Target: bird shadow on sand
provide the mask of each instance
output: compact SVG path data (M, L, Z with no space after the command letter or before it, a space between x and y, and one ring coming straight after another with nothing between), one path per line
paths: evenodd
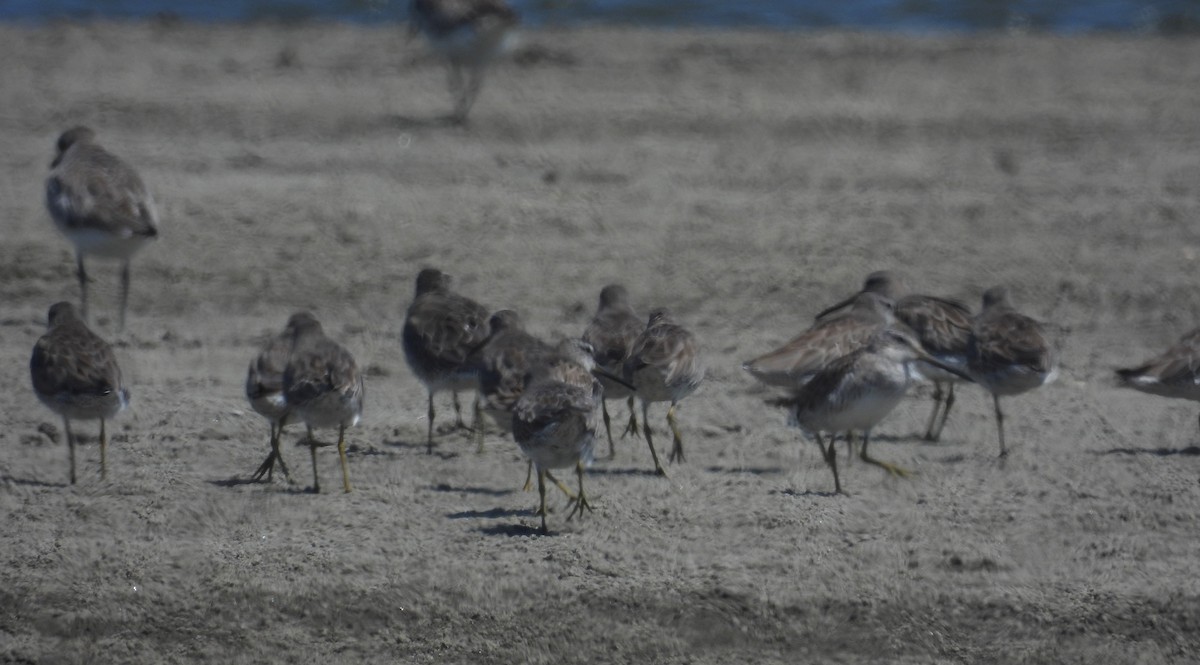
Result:
M451 493L462 493L498 497L510 495L516 493L517 489L500 489L484 487L457 487L445 483L429 486L432 491Z
M24 478L19 478L9 475L0 476L0 485L9 484L31 487L54 488L65 488L69 486L68 483L60 483L48 482L34 479Z
M805 490L801 491L791 489L779 490L779 494L786 496L799 497L833 498L846 495L844 492L840 494L836 492L828 491Z
M711 473L717 473L759 476L784 473L784 469L776 467L758 467L736 466L707 466L704 470Z
M387 448L406 450L413 450L424 454L428 449L428 445L424 442L416 442L400 440L385 441L381 444ZM444 460L449 460L459 458L462 453L451 451L443 451L438 449L438 444L435 444L434 451L428 455L432 458L438 458Z
M456 512L447 514L448 519L496 519L527 515L530 514L530 509L493 508L486 510L469 510Z
M557 535L553 532L546 534L542 533L540 528L523 524L499 524L481 527L479 531L486 535L495 536L518 537L543 536L552 536Z
M657 473L653 469L637 468L626 468L598 467L592 466L587 469L587 475L606 476L639 476L656 477Z
M1172 456L1200 456L1200 446L1194 445L1183 448L1169 448L1165 447L1153 448L1135 448L1125 447L1093 452L1094 454L1101 455L1150 455L1163 457Z
M210 484L219 487L229 488L238 486L260 484L266 485L270 484L263 480L256 480L249 477L241 476L235 476L223 479L211 479L207 481Z

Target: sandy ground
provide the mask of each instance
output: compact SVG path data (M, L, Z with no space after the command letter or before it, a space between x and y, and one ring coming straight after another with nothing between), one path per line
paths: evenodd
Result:
M1149 38L933 37L617 30L527 33L516 57L495 70L467 128L448 126L444 70L394 28L61 25L0 28L0 206L5 232L0 248L0 377L0 661L36 663L147 662L729 663L1188 662L1200 657L1200 456L1196 406L1116 389L1110 368L1156 353L1200 321L1195 275L1200 248L1200 42ZM516 307L542 336L580 333L605 282L627 283L640 312L668 303L703 342L710 366L706 383L679 411L689 459L656 479L644 442L619 440L617 460L597 462L588 478L596 513L570 523L557 496L550 537L539 536L516 445L493 433L479 456L462 432L443 430L435 456L424 454L425 393L404 364L398 335L416 271L430 264L455 275L459 290L495 308ZM1006 282L1023 311L1049 322L1063 359L1058 383L1006 402L1012 455L1000 464L989 398L967 386L940 444L920 443L930 391L918 391L877 429L876 455L917 471L905 481L858 462L843 470L848 496L834 496L826 467L738 366L803 329L817 310L856 289L867 271L900 269L917 289L977 302L984 287ZM115 343L135 403L115 424L108 482L99 480L96 439L81 449L81 482L68 487L66 446L38 430L62 426L32 395L26 363L52 301L78 298L70 250L42 208L42 185L58 131L81 122L95 127L104 143L139 167L162 205L162 236L135 261L130 327L116 333L117 268L94 264L96 329ZM353 493L310 494L307 451L287 446L296 483L242 484L266 451L267 426L243 401L244 371L260 342L298 308L312 308L368 371L365 422L350 434ZM325 487L338 487L336 454L320 455Z

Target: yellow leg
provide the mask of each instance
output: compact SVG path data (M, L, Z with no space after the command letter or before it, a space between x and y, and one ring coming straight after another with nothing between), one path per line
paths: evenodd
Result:
M869 430L864 433L862 448L860 456L863 461L880 467L884 469L894 476L907 477L911 475L911 472L899 466L872 458L868 453L869 437Z
M560 490L567 496L569 502L573 502L577 500L577 496L563 483L558 479L548 470L544 472L547 479L555 483Z
M606 400L601 399L602 411L602 415L608 442L609 444L609 452L608 459L615 459L615 447L611 432L611 421L610 416L607 410Z
M836 439L836 434L831 434L827 448L823 441L819 432L814 432L814 436L822 453L823 459L830 468L832 472L835 484L835 493L842 493L836 459L836 452L834 446Z
M307 427L307 436L310 449L313 473L313 493L320 493L319 481L317 463L317 443L313 436L312 427Z
M1000 452L999 456L1003 458L1007 456L1007 452L1005 442L1003 423L1003 415L1000 407L999 396L993 394L995 412L999 438Z
M643 408L643 431L653 459L655 467L655 473L660 476L667 476L660 462L653 444L651 430L648 415L648 402L643 400L642 404Z
M546 519L545 476L545 472L539 469L537 476L538 480L539 502L539 506L538 513L541 518L541 530L543 534L548 534L548 529Z
M484 451L484 440L482 412L478 397L477 396L473 406L473 425L472 423L473 434L477 443L477 454L482 454Z
M576 473L578 481L578 496L573 509L567 517L568 521L576 515L582 516L585 509L589 512L594 512L592 507L588 501L584 492L583 485L584 468L582 462L577 462L576 469Z
M669 457L669 462L674 463L677 458L679 462L685 462L683 448L682 439L675 416L676 404L673 402L669 408L667 414L667 420L673 434L673 446L672 451Z
M339 439L337 444L340 460L343 479L344 492L349 493L351 489L350 481L348 471L348 465L344 438L345 426L343 425L339 427Z
M75 441L68 418L63 418L64 429L67 440L69 452L69 480L72 485L76 484L76 460Z
M107 476L106 451L107 447L107 437L106 432L105 419L101 418L100 421L100 447L101 469L101 476L102 480L105 480Z
M524 483L522 487L522 491L530 491L532 488L532 482L533 464L531 460L527 464L527 475Z
M639 433L635 405L633 394L627 398L627 403L630 413L629 420L625 430L622 435L622 439L629 435L633 435L636 439Z
M433 436L435 416L436 413L434 405L434 394L431 389L428 394L427 421L427 454L432 454L433 448Z

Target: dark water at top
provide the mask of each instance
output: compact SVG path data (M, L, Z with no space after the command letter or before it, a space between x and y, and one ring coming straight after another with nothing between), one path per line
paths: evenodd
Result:
M920 32L1001 30L1018 28L1057 33L1105 31L1175 34L1200 34L1200 0L756 0L748 2L701 0L513 0L527 25L627 24L656 26L755 27L794 29L838 28ZM408 0L210 0L206 2L182 2L178 0L0 0L0 20L107 19L135 19L165 14L195 21L312 20L335 20L366 23L395 22L406 20Z

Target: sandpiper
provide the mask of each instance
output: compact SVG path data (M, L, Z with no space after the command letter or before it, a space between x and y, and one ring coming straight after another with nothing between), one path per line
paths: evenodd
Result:
M968 371L972 378L988 390L993 396L999 439L1001 458L1007 455L999 397L1019 394L1053 381L1057 373L1056 358L1040 323L1015 311L1010 302L1007 287L995 286L984 292L982 300L982 311L975 317L967 351Z
M512 410L513 436L522 451L536 467L542 532L547 533L546 516L545 481L551 469L575 467L578 483L578 493L574 499L574 508L567 519L591 509L583 488L584 468L592 462L598 408L602 401L603 389L599 380L592 374L595 364L592 345L580 340L566 339L558 346L555 357L534 368L525 388Z
M653 445L648 410L650 403L666 401L671 403L667 413L667 420L673 434L673 447L668 461L684 461L682 439L675 416L678 402L695 391L703 380L705 373L700 347L694 335L675 322L666 308L657 308L650 313L646 327L635 340L623 365L623 379L634 386L642 403L644 432L658 475L666 475Z
M489 313L481 304L451 291L451 277L436 269L426 268L417 275L415 298L408 309L402 335L403 348L408 365L428 390L428 411L427 452L432 454L435 412L434 394L445 389L452 392L457 426L464 427L457 391L473 389L477 384L476 374L467 367L467 357L487 339Z
M582 339L594 348L596 366L610 373L619 374L629 350L638 336L645 327L643 320L636 315L630 303L627 290L619 284L609 284L602 289L596 314L582 335ZM636 436L638 431L633 392L620 383L601 377L600 381L604 388L604 398L601 402L602 415L609 446L609 459L615 458L615 449L611 433L610 418L605 402L609 399L627 398L630 416L624 435L632 434Z
M84 264L85 256L121 260L120 328L124 329L130 280L130 261L134 253L157 235L158 219L154 203L138 173L128 164L99 145L91 129L80 126L63 132L57 140L56 152L45 187L47 209L59 229L75 246L78 278L81 290L81 314L85 322L88 314L87 277Z
M32 384L38 399L62 418L69 450L71 484L76 484L75 438L70 425L71 420L100 420L100 443L101 479L107 476L106 453L107 445L106 422L128 406L129 394L122 384L121 372L111 346L89 329L70 303L60 302L50 307L48 315L48 332L35 343L30 363Z
M836 493L842 492L838 474L834 444L837 432L847 432L848 444L853 431L862 431L863 441L860 456L863 461L879 466L894 475L908 475L907 471L895 465L872 458L868 452L870 430L895 408L905 393L913 375L908 365L919 360L948 373L966 377L961 371L927 354L909 329L886 327L875 332L864 346L827 364L791 396L770 401L789 410L789 422L812 433L822 452L823 458L833 473ZM821 437L821 432L829 432L830 440L827 448Z
M316 450L319 445L313 434L314 429L338 427L337 445L342 471L344 491L351 491L345 448L345 430L359 423L363 407L364 385L363 375L353 357L347 350L324 335L321 323L309 312L298 312L289 318L286 331L291 340L289 357L283 378L284 397L288 406L307 427L307 439L313 463L313 492L320 492Z
M853 297L848 309L819 318L813 326L777 349L743 364L743 369L764 384L795 390L801 387L829 363L862 347L875 332L895 323L893 300L874 292L864 292Z
M452 117L456 122L464 122L481 88L486 70L493 60L509 48L514 30L519 20L517 13L503 0L414 0L411 5L409 29L410 37L419 32L424 34L434 50L447 59L449 66L449 89L455 100L455 107Z
M290 479L290 475L281 454L280 441L284 426L295 419L285 399L283 381L292 344L292 334L288 329L269 340L249 365L245 388L246 397L254 411L260 414L269 422L271 451L252 476L252 480L259 480L266 476L269 482L273 477L274 468L277 462L285 478Z
M489 318L490 334L484 343L477 348L468 361L468 365L478 376L479 398L476 402L473 427L482 451L483 424L479 414L485 414L506 432L512 432L512 410L524 390L527 376L531 369L552 355L554 348L525 331L519 315L514 310L499 310Z
M966 368L966 351L972 324L972 314L966 305L957 300L909 293L901 277L889 271L877 271L868 276L860 293L872 292L893 300L895 318L914 332L925 350L940 361L962 371ZM955 383L962 380L959 375L949 373L927 363L919 362L915 365L918 373L934 384L934 409L930 415L924 438L929 441L938 441L955 399ZM852 297L827 309L818 315L818 319L833 315L851 303ZM948 391L942 392L944 384Z
M1200 327L1183 336L1177 343L1160 355L1143 363L1137 367L1115 370L1122 386L1154 395L1200 401Z

